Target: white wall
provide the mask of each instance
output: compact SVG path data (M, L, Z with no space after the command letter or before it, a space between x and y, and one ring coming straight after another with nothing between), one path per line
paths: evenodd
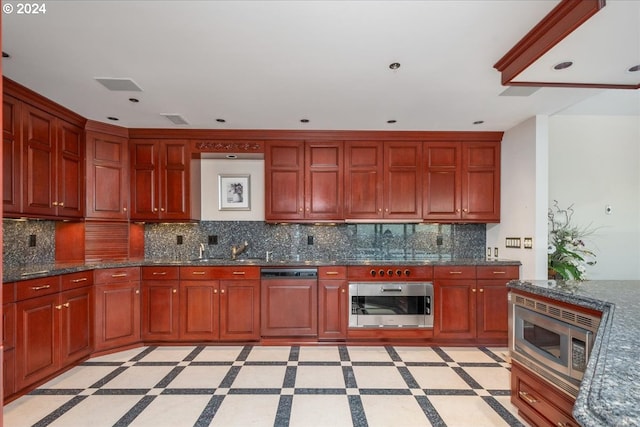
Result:
M201 159L201 220L234 221L264 221L265 217L264 210L265 205L264 192L265 187L264 180L264 159ZM250 174L250 211L219 211L219 197L218 176L220 174Z
M589 279L616 279L623 280L640 279L640 116L553 116L549 122L549 201L556 199L563 208L574 203L575 214L572 222L580 226L592 225L599 229L591 238L585 239L588 246L596 251L597 265L588 268L587 274ZM605 205L612 205L613 211L611 215L605 215Z
M536 116L505 132L501 147L501 223L487 225L487 246L499 248L500 258L520 260L522 264L520 275L521 279L545 279L547 275L547 263L546 259L547 235L546 213L547 205L547 126L548 120L546 116ZM533 237L533 249L514 249L505 247L506 237L520 237L523 244L524 237Z

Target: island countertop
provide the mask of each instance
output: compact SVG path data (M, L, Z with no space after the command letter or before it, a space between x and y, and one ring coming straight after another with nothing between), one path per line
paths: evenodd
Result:
M542 280L543 281L512 281L507 285L512 289L527 292L576 305L597 310L603 313L590 358L573 411L574 418L585 427L608 426L640 426L640 350L638 346L640 339L640 281L601 281L588 281L576 284Z

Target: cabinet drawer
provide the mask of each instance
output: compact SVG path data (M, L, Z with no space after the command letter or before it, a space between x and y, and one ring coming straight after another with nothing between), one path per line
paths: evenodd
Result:
M218 278L218 274L215 270L220 270L220 267L179 267L179 274L180 280L212 280Z
M347 266L337 266L335 267L318 267L318 275L319 279L345 279L347 276Z
M81 272L63 275L61 277L61 288L63 291L93 285L93 271L85 271Z
M476 279L476 266L434 266L434 279Z
M8 303L15 302L16 298L15 292L16 284L14 283L4 283L3 286L2 303L4 304Z
M18 301L51 294L56 293L60 291L60 275L51 277L29 280L17 283L17 299Z
M223 267L225 268L219 268L215 278L224 279L260 279L260 267Z
M177 280L179 277L179 268L172 266L151 266L149 267L141 267L142 280Z
M503 266L498 265L494 266L477 266L477 279L503 279L511 280L519 278L519 266Z
M127 267L123 268L114 268L99 270L94 271L94 280L96 284L109 283L113 283L131 281L136 281L140 280L140 267Z

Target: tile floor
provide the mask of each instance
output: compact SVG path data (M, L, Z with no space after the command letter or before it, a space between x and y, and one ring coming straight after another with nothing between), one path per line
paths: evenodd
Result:
M509 401L509 365L505 360L506 348L386 347L342 346L179 346L175 347L144 347L90 359L4 407L4 427L25 426L226 426L332 426L450 426L526 426Z

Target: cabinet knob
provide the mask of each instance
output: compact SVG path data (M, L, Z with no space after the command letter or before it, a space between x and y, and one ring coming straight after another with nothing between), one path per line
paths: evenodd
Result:
M299 207L299 212L302 212L303 210L302 206L300 209Z
M163 212L166 210L163 208L161 208L160 211Z
M475 288L471 290L473 291L471 292L476 293L476 289Z
M127 208L125 206L123 209L124 212L127 212Z
M468 212L468 209L464 208L466 209L463 209L463 212L466 213Z
M64 202L60 202L59 201L58 206L63 207L64 207Z
M172 291L175 295L177 293L177 289L174 288Z
M460 213L461 210L460 209L456 209L456 212L459 213Z
M222 288L220 291L221 294L224 294L225 292L224 288L223 290Z
M218 292L217 288L216 290L215 288L213 291L214 294L217 294Z
M61 310L62 309L62 305L57 305L54 307L58 310Z
M58 202L54 202L56 201L52 202L53 207L54 206L58 206Z
M483 293L484 291L484 289L482 288L478 290L480 291L478 292Z
M158 211L158 208L154 208L153 211L156 212Z
M70 307L70 303L68 302L67 302L62 305L66 308L69 308Z
M378 212L382 212L382 211L381 207L379 210L378 208Z
M135 294L139 294L140 292L139 288L138 290L137 288L135 291Z
M343 287L341 290L341 293L345 293L346 291Z

